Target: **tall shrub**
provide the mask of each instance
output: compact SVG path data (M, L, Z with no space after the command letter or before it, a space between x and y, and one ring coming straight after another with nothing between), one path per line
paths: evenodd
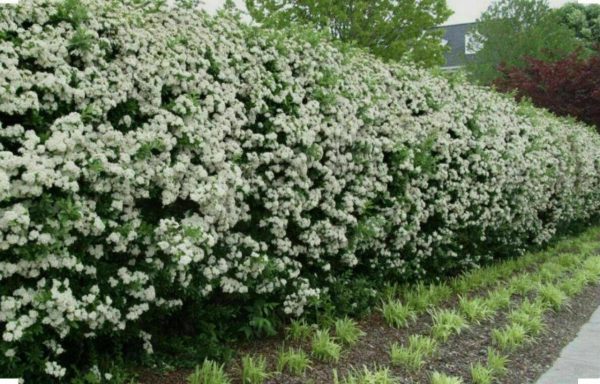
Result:
M584 45L591 49L600 44L600 4L581 4L570 2L555 11L561 23L567 26L575 32L576 36Z
M498 69L499 65L503 64L508 67L522 68L525 64L526 57L534 57L541 60L556 60L564 57L578 48L583 43L577 39L574 31L562 22L558 14L550 8L548 0L498 0L493 2L477 21L472 32L473 37L469 43L471 49L476 50L476 54L467 63L467 68L471 79L485 85L491 85L501 74Z
M571 116L589 124L595 125L600 133L600 50L595 55L589 58L580 58L578 53L574 53L563 59L553 62L547 62L531 58L527 59L527 64L523 69L501 67L502 76L494 83L499 90L508 92L515 91L518 99L529 98L536 106L545 108L560 116Z
M274 0L246 0L245 4L249 14L257 22L271 27L288 28L293 24L309 25L313 28L325 32L335 39L354 44L383 59L410 61L426 67L435 67L444 63L444 53L446 49L442 44L443 30L435 27L443 24L452 14L445 0L423 0L416 2L412 0L355 0L351 2L338 1Z
M207 331L268 311L288 316L301 315L307 305L326 295L328 288L354 279L401 280L436 276L498 257L517 255L530 245L548 242L561 226L593 216L600 208L600 138L587 127L517 104L508 97L465 84L451 82L410 67L384 63L359 51L343 52L311 36L298 36L240 26L236 21L163 5L159 2L70 0L21 0L18 5L0 6L0 341L0 371L6 376L47 381L67 375L66 367L84 367L98 359L99 351L122 348L152 350L152 330L165 331L164 324Z

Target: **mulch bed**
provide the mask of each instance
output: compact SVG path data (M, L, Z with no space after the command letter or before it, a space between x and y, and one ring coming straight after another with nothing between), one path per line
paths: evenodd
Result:
M508 374L502 378L501 383L516 384L532 383L551 366L564 346L574 339L581 326L586 323L591 315L600 305L600 285L594 285L586 288L582 293L569 301L569 306L558 312L548 312L545 317L546 331L534 341L520 348L509 356ZM423 315L409 328L397 330L388 326L377 313L359 322L361 328L367 334L357 345L350 349L345 347L342 357L338 363L322 363L314 359L306 377L297 378L286 374L277 375L266 382L270 384L332 383L332 368L337 369L340 378L355 367L391 366L387 350L392 342L405 343L412 334L428 334L431 321L428 315ZM399 378L401 383L427 383L429 379L428 375L436 370L453 375L462 376L468 384L470 365L478 361L485 361L488 346L492 346L491 335L492 329L501 327L506 323L505 312L501 311L494 320L471 326L458 336L454 336L440 346L439 352L434 359L429 359L419 373L410 373L398 368L391 367L392 372ZM242 346L238 349L241 354L263 354L273 364L277 353L281 346L282 338L273 338ZM184 384L190 370L181 370L162 374L144 370L138 381L144 384ZM310 351L309 343L288 343L294 347L303 347L306 351ZM239 368L233 365L229 369L235 378Z
M589 319L594 312L600 305L600 284L586 288L580 295L570 300L568 309L556 313L550 312L545 318L546 330L536 343L525 346L512 355L508 374L501 383L509 384L520 384L533 383L545 372L551 367L553 362L558 358L561 350L575 338L580 329Z

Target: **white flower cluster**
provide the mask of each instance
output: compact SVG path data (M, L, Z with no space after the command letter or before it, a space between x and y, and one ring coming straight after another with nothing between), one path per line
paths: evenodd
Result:
M66 374L61 364L63 340L128 333L151 353L150 335L139 324L151 310L172 310L187 300L220 296L263 295L280 302L282 312L297 316L333 282L354 269L376 277L414 277L468 267L495 256L514 255L532 243L540 244L550 239L562 225L589 218L600 210L600 138L589 128L513 102L506 96L400 65L386 64L360 52L343 53L326 43L240 26L235 20L138 1L99 1L21 0L17 6L0 6L0 335L0 354L13 360L39 347L47 358L38 369L56 378Z

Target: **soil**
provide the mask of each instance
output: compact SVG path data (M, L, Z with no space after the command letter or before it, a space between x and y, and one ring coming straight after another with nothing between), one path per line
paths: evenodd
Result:
M570 300L567 307L558 312L548 312L545 316L546 331L532 342L520 348L509 356L508 373L500 379L503 384L519 384L532 383L551 366L564 346L574 339L578 331L600 304L600 285L594 285L586 288L583 292ZM354 368L382 366L391 366L388 352L389 344L393 342L404 344L411 334L428 334L431 321L427 314L422 315L410 327L400 330L389 327L377 313L359 321L359 325L366 334L357 345L351 348L345 347L339 363L322 363L314 359L305 377L296 377L282 373L266 381L267 384L276 384L333 383L332 369L336 369L340 378ZM460 334L441 344L437 357L428 360L419 373L411 373L399 368L391 367L391 371L403 383L428 383L431 372L438 371L462 377L469 383L470 365L478 361L485 361L488 346L492 345L491 335L492 329L502 327L506 322L506 312L501 311L494 319L477 325L472 325ZM282 344L282 338L278 337L259 341L238 347L240 354L262 354L271 362L270 371L276 370L273 365ZM167 373L145 371L140 374L139 382L145 384L184 384L189 373L186 369ZM308 342L286 342L287 346L301 347L310 352ZM232 377L239 377L239 367L233 364L227 368ZM518 300L512 305L518 305Z
M579 330L589 319L594 312L600 305L600 284L586 288L581 294L570 300L568 309L557 312L549 312L545 318L546 330L539 341L526 346L512 356L508 374L501 383L518 384L533 383L545 372L551 367L553 362L559 357L561 350L575 338Z

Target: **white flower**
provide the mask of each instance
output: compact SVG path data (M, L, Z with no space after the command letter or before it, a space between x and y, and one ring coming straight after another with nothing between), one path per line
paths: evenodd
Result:
M66 373L66 368L65 368L61 366L57 363L52 361L48 361L45 365L45 371L48 375L53 376L59 378L63 377Z
M73 49L73 28L69 22L51 23L61 2L46 0L21 0L15 7L0 7L0 41L0 116L40 116L36 126L18 124L19 118L0 121L0 255L0 296L1 350L23 353L18 343L34 335L44 355L32 370L61 378L67 371L54 360L81 339L92 344L98 335L139 332L145 352L152 353L151 337L144 329L155 312L179 310L186 298L228 295L244 298L269 296L290 316L298 316L332 284L358 268L376 278L384 274L402 278L424 278L426 265L437 265L440 276L448 268L474 266L492 258L488 245L519 255L532 243L540 245L552 239L560 225L586 220L600 212L600 137L587 127L519 104L490 90L447 80L407 65L382 62L363 52L347 56L328 43L310 45L300 36L249 29L231 18L207 15L170 6L148 15L150 4L80 0L87 16L83 26L90 39L88 49Z

